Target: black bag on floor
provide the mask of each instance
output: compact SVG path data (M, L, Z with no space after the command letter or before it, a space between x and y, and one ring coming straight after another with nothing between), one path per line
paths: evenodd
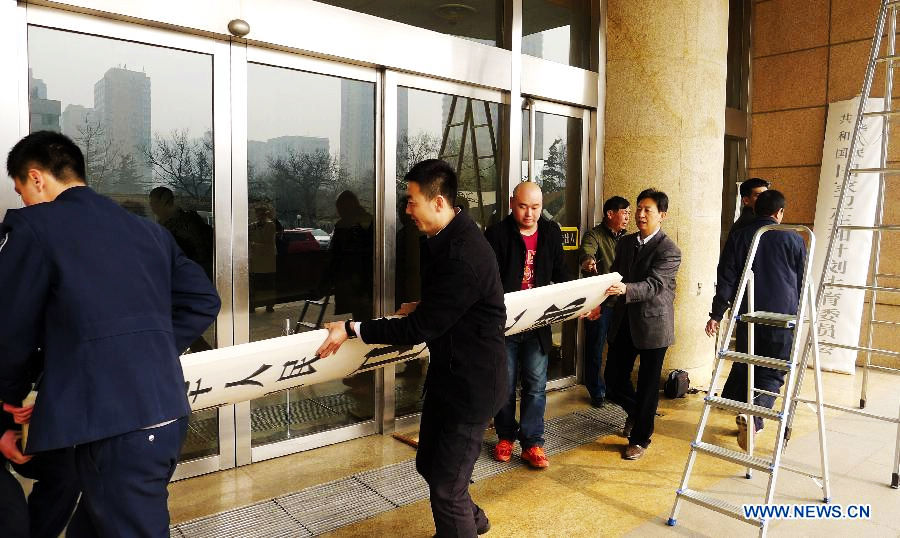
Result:
M690 388L690 380L687 372L683 370L677 369L670 372L664 384L664 394L669 398L677 398L684 397Z

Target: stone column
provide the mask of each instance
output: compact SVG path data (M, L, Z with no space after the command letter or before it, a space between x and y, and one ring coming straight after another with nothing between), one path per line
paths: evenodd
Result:
M723 164L728 0L608 0L607 27L607 84L604 196L622 195L634 203L637 193L651 186L667 193L671 204L662 228L681 247L682 261L678 275L675 306L677 343L669 349L662 374L676 368L688 370L693 386L708 384L714 355L714 341L703 332L712 300L719 249Z

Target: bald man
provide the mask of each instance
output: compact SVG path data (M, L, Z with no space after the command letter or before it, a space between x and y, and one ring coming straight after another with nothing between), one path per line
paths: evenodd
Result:
M486 230L485 234L497 257L504 293L534 288L556 282L568 281L572 278L564 264L561 230L557 224L542 217L542 191L535 182L522 182L516 186L510 199L511 214ZM515 441L519 440L522 447L522 457L532 468L543 469L550 465L543 448L544 416L546 401L545 393L547 378L548 356L552 346L551 329L548 326L506 337L509 386L506 403L493 420L499 440L493 454L496 461L510 461ZM516 379L522 379L520 421L516 422Z

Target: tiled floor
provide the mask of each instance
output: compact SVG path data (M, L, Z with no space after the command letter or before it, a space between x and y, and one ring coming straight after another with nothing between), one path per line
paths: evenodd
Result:
M490 516L493 528L487 536L613 536L630 535L755 536L754 527L684 502L675 528L665 526L702 407L701 393L677 400L662 400L652 445L642 460L630 462L619 457L626 440L614 434L551 456L551 467L543 472L520 466L472 485L472 495ZM203 516L281 496L320 484L413 458L414 450L386 436L373 436L172 484L170 502L173 523L183 523ZM900 491L888 488L896 434L894 425L829 410L826 415L834 503L871 504L871 520L778 521L770 526L770 536L900 536L900 519L895 516L900 503ZM434 531L428 501L417 501L332 531L331 536L431 536ZM760 473L747 481L738 466L700 457L690 487L719 495L735 504L762 500L766 477ZM785 458L799 466L819 461L813 412L801 407ZM822 490L809 478L784 472L779 475L776 503L816 503ZM875 373L870 384L869 410L896 415L898 400L897 377ZM848 405L858 402L860 378L826 373L825 387L828 401ZM547 416L555 417L589 409L583 386L550 394ZM716 412L711 419L707 437L725 446L734 446L734 417ZM758 447L772 447L774 428L768 428L758 436Z

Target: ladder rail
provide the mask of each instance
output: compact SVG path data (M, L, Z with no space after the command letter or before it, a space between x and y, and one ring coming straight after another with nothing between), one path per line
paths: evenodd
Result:
M895 52L897 9L900 5L900 1L882 0L879 12L857 113L850 141L850 149L842 183L839 190L837 204L820 280L821 284L816 295L816 306L822 304L826 287L833 287L868 290L874 292L870 307L874 312L878 292L900 292L900 288L879 286L878 277L889 276L881 273L879 266L873 269L872 285L861 286L831 283L825 281L839 228L868 229L877 233L873 247L878 249L879 263L880 259L881 231L894 231L898 226L883 226L883 212L878 210L879 223L871 227L853 227L841 225L845 207L844 202L851 176L863 173L879 174L878 193L878 204L883 211L883 205L885 176L900 174L900 169L887 167L886 150L889 140L887 133L883 133L881 163L880 168L853 168L853 157L864 117L865 107L871 94L875 65L881 62L887 62L886 79L892 81L893 62L898 59L893 52L883 57L878 56L890 7L891 20L889 38L889 51ZM898 423L897 439L891 485L894 489L900 487L900 415L895 419L860 411L865 404L866 394L861 390L860 410L829 404L824 406L845 412ZM891 351L873 348L871 344L866 346L844 345L831 342L818 342L813 351L817 354L820 346L848 349L864 352L867 358L863 366L863 391L868 384L868 370L872 369L871 354L879 354L889 356L900 356L900 352ZM810 339L804 354L798 383L802 384L812 341ZM803 399L793 399L789 415L785 441L789 440L794 408ZM892 83L886 91L885 97L891 97ZM888 122L891 115L886 114L884 119ZM872 330L873 322L868 329ZM882 129L888 128L883 124Z
M882 232L880 228L883 224L885 179L883 174L879 174L874 227L872 242L872 256L871 274L873 274L873 288L879 288L879 280ZM889 146L890 120L892 116L886 114L882 121L880 167L887 168L887 159ZM885 76L885 87L883 101L883 110L890 110L892 106L893 68L893 60L888 60ZM873 289L868 308L869 323L867 333L866 347L873 348L874 324L877 300L877 289ZM870 368L872 352L867 350L863 366L863 376L860 397L860 409L865 408L866 404ZM897 29L897 14L895 9L891 9L889 27L890 37L887 41L887 54L891 56L895 55L895 37Z

